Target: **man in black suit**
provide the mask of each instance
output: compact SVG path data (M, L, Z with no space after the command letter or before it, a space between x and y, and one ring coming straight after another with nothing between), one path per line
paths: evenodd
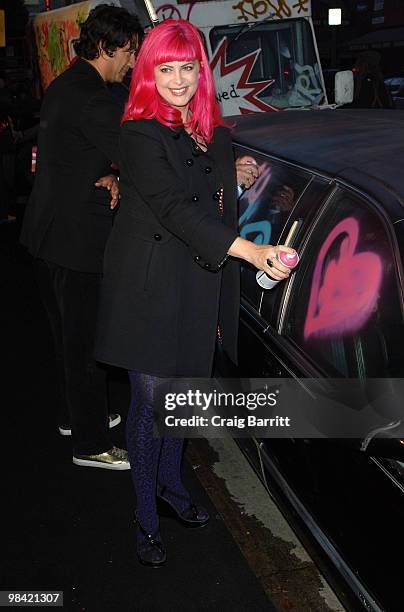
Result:
M119 83L134 63L134 57L142 32L137 18L118 6L101 5L91 11L81 30L80 37L76 44L77 61L51 84L45 95L41 112L35 182L23 223L21 241L35 258L35 267L40 290L49 318L55 343L62 405L61 433L67 435L71 431L73 443L73 464L122 470L130 468L126 451L115 447L110 441L108 427L119 422L120 417L112 414L108 421L105 371L93 359L95 327L100 288L104 248L112 225L113 210L118 198L99 186L112 186L112 179L97 180L111 173L111 162L117 162L120 119L123 109L107 89L107 83ZM64 425L67 417L71 425Z

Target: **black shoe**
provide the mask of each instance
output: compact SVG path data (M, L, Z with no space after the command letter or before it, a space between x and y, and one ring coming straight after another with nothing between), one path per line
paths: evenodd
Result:
M140 562L144 565L155 567L162 566L166 561L166 551L161 541L156 539L157 533L153 534L149 534L140 524L136 516L137 527L143 538L138 537L137 550L137 555Z
M175 512L176 516L185 526L195 528L201 527L207 524L210 519L210 515L204 507L197 505L188 497L179 494L169 489L164 485L158 490L158 497L164 502L169 505L171 509ZM165 497L165 494L180 500L189 502L189 506L181 512L176 508L170 500Z

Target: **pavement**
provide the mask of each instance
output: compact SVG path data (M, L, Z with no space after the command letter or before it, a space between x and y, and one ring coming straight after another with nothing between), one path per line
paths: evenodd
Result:
M205 528L188 531L171 516L162 516L161 530L168 552L168 563L157 569L140 566L135 555L134 495L129 471L119 472L73 466L70 439L58 433L54 360L52 343L46 317L34 282L30 259L17 244L18 222L0 225L0 272L2 335L0 362L2 375L3 486L2 563L0 590L64 591L64 609L96 612L157 611L264 611L341 612L343 608L289 527L233 440L191 440L187 446L184 467L184 479L193 497L209 509L212 519ZM110 369L110 411L122 414L122 424L112 430L115 444L124 446L124 425L130 389L124 372Z

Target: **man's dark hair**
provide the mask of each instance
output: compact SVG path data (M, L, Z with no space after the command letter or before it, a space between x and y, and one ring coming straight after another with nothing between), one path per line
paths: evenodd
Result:
M99 55L99 46L101 46L107 54L111 56L116 49L125 47L129 41L133 49L137 43L133 40L135 34L139 43L141 39L143 32L137 17L129 12L125 9L114 5L102 4L91 10L86 21L82 24L80 32L80 38L75 41L74 46L76 52L79 57L90 60L96 59Z

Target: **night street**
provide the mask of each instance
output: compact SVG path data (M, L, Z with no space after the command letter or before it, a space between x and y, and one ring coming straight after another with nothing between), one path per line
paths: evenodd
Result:
M0 607L54 607L77 612L403 612L402 566L395 556L403 549L404 481L404 0L7 0L0 0L0 288L3 451L3 508Z

